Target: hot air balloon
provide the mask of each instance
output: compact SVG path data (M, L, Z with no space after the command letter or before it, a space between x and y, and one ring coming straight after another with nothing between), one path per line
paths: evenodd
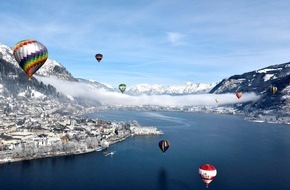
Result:
M274 94L277 92L277 87L273 86L271 86L270 89L271 93Z
M14 46L13 50L13 54L20 67L23 69L30 79L33 74L44 64L48 57L48 52L46 47L41 43L35 40L24 40L19 42Z
M214 179L217 174L217 170L216 169L213 165L209 164L203 164L205 165L201 165L199 169L199 174L202 180L205 182L206 186L207 188L209 184L213 179Z
M215 100L216 103L219 103L219 99L217 97Z
M242 96L242 92L237 92L236 95L236 96L239 100Z
M161 140L159 143L159 147L163 153L169 148L170 144L167 140Z
M126 85L124 84L120 84L119 86L119 90L123 93L126 89Z
M96 54L95 57L99 63L102 59L103 57L103 55L102 54Z

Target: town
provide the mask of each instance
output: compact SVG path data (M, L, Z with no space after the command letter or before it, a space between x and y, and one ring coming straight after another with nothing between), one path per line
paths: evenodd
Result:
M89 110L82 107L75 107L71 104L65 105L46 98L38 98L33 101L26 101L26 98L21 99L5 98L5 100L0 98L1 105L0 110L0 164L24 160L28 160L47 157L82 154L104 149L114 143L124 140L129 137L135 135L159 135L163 133L155 127L150 127L140 126L137 121L121 121L115 122L96 119L90 119L86 117L80 117L79 115Z

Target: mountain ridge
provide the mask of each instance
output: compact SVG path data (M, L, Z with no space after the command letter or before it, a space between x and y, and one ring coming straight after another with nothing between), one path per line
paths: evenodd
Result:
M183 85L168 85L168 86L156 84L152 85L146 84L139 84L127 87L124 95L136 96L149 95L147 96L158 95L167 95L174 96L198 94L220 94L242 92L242 93L251 92L258 94L261 98L255 102L237 103L231 106L253 117L264 115L288 116L290 112L290 62L281 64L278 64L241 74L233 75L216 83L197 83L187 82ZM69 71L61 64L54 60L48 59L46 63L35 74L32 78L32 82L28 82L27 76L18 65L14 58L12 51L8 46L0 43L0 59L1 63L0 70L0 95L5 96L11 96L15 97L22 96L32 97L32 94L39 97L47 97L63 102L69 102L73 104L77 103L88 107L102 105L95 99L94 95L86 96L86 92L75 95L74 97L69 94L61 93L57 87L43 81L41 78L50 80L54 78L62 81L73 82L69 84L75 84L79 85L73 90L78 91L82 88L86 90L92 89L92 93L99 92L101 89L107 92L116 93L120 93L118 87L114 87L96 81L78 78L73 77ZM278 90L275 94L271 94L269 90L270 86L276 86Z
M257 70L248 72L238 75L234 75L226 79L224 79L211 90L210 93L219 94L227 93L244 92L254 92L262 97L256 102L248 103L237 107L240 111L241 109L249 115L255 116L264 115L275 115L277 118L282 117L289 116L290 112L290 62L281 64L277 64L270 66ZM271 85L277 87L277 92L273 95L270 90Z

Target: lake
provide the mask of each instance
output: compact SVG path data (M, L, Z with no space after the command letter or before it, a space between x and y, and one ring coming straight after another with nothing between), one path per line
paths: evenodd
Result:
M0 166L0 190L39 189L61 189L74 190L78 189L93 190L177 190L200 190L204 189L227 190L290 190L290 125L284 125L249 122L238 116L213 114L182 112L109 111L102 111L86 115L91 118L120 121L136 120L142 125L155 126L163 131L165 135L157 136L134 136L122 142L110 146L109 150L117 152L112 156L104 156L103 152L96 152L84 155L42 159L8 164ZM207 189L198 174L199 166L205 163L209 163L215 166L217 170L217 176ZM163 155L158 146L158 142L163 139L170 141L170 147Z

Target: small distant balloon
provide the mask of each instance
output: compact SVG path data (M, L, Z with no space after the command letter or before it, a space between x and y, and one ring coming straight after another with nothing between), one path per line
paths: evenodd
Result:
M278 87L272 86L270 88L271 93L274 94L276 93L278 89L276 88Z
M207 188L210 182L211 183L213 181L217 174L217 170L216 169L213 165L209 164L204 164L200 166L199 170L199 174L202 180L203 180L206 185Z
M236 96L239 100L242 96L242 92L238 92L237 94L236 92Z
M126 85L124 84L121 84L119 85L119 89L123 94L126 89Z
M99 53L95 55L96 60L99 62L102 60L103 56L103 55Z
M169 141L165 140L161 140L159 143L159 147L163 153L168 149L170 145Z
M41 43L35 40L22 40L15 45L13 49L13 54L20 67L25 71L29 78L45 63L48 57L48 52L46 47Z

